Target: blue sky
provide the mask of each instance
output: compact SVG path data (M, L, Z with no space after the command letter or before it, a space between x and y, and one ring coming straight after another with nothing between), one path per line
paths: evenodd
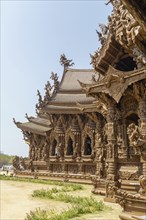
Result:
M17 121L25 122L25 112L30 116L35 116L35 105L37 102L37 90L38 88L43 96L44 94L44 85L49 79L52 71L58 74L61 79L63 69L59 62L60 55L65 52L66 57L73 60L75 64L73 68L93 68L90 64L90 58L89 53L94 53L100 45L95 31L98 27L98 23L107 23L107 16L111 13L112 7L111 5L105 6L106 0L86 1L24 1L8 1L2 0L1 3L1 151L11 155L17 155L28 156L28 147L23 140L22 132L13 124L12 118L15 117Z

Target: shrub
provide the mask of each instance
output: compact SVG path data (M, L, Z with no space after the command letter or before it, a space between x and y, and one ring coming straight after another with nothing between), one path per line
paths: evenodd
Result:
M39 208L34 211L30 211L29 215L28 213L27 216L25 219L26 220L48 220L49 218L48 214L46 210L42 210Z

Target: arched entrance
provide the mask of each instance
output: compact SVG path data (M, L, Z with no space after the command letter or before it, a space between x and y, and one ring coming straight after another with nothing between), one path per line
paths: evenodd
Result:
M51 151L52 155L53 156L57 155L57 143L56 139L53 140L52 149L52 153Z
M69 136L67 147L67 155L73 155L73 141Z
M92 152L91 139L87 134L87 136L85 140L84 154L85 155L91 155Z

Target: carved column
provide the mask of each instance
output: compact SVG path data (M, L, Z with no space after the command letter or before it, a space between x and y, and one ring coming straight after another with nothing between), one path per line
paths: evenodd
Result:
M96 124L95 137L95 152L96 170L95 175L94 175L91 177L93 185L92 193L101 195L103 193L102 184L102 179L105 178L105 152L104 143L103 132L101 124L101 123L100 119Z
M127 128L126 119L123 119L123 137L124 143L123 154L123 158L128 159L128 141L127 132Z
M144 99L139 100L139 107L138 111L139 109L138 113L140 120L141 134L144 135L142 136L146 138L146 98L142 98Z
M95 148L96 156L95 154L96 160L96 175L98 179L102 178L102 166L103 164L102 165L103 160L102 162L103 156L103 146L102 141L103 143L101 131L101 125L99 121L97 124L96 122L96 127L95 142Z
M63 132L60 132L58 135L59 144L58 145L58 156L59 156L62 161L64 157L65 140L65 136Z
M74 147L74 156L76 156L78 160L80 160L81 154L81 133L79 129L78 131L74 131L75 140Z
M116 183L116 179L117 179L116 175L116 171L117 167L116 168L117 162L116 141L115 124L115 120L116 110L114 105L108 107L107 124L107 140L108 144L106 145L107 155L106 161L108 169L107 171L106 188L106 201L114 201L113 188L115 187Z
M124 137L123 139L124 135L124 127L123 122L121 119L119 122L118 120L117 127L116 131L117 129L117 133L116 137L117 135L117 140L118 154L118 159L120 159L125 160L126 156L126 147L124 141Z
M144 142L141 148L141 155L142 169L143 167L142 171L142 175L146 178L146 97L142 98L139 101L139 109L138 109L139 111L138 112L140 120L140 132L142 136L142 138Z
M81 153L81 135L80 126L79 126L77 118L73 118L71 126L71 132L72 132L74 137L73 148L73 156L75 158L73 159L78 158L79 161L81 155L80 151Z

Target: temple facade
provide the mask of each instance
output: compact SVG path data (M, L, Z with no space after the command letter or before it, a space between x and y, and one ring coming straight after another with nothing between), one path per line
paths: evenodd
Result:
M51 78L54 82L53 87L48 81L45 87L46 93L44 99L38 90L39 103L36 105L37 117L30 117L26 114L28 122L24 123L13 121L22 130L25 140L29 146L29 159L15 158L14 164L16 168L16 175L27 176L36 176L39 178L58 179L66 181L93 183L93 193L104 195L107 201L118 202L123 206L125 212L133 212L132 203L135 208L134 211L139 215L146 212L146 140L146 4L145 0L138 1L130 0L111 0L106 4L113 3L113 9L112 13L108 18L108 25L100 24L100 31L97 31L98 36L101 43L101 48L91 55L91 63L93 67L91 70L85 69L76 69L70 68L73 64L72 60L68 60L65 55L61 55L60 62L64 69L61 82L58 81L58 77L56 73L51 73ZM140 193L138 198L134 197L135 193ZM131 219L125 217L121 214L121 219ZM23 170L19 167L23 164ZM124 192L128 194L121 194Z

